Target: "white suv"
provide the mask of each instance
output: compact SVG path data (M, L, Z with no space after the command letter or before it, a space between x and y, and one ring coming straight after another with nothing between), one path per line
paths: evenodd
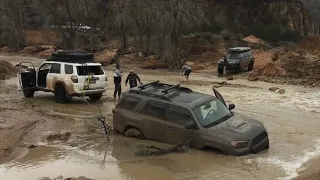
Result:
M62 60L56 59L52 59L44 62L40 65L38 69L31 68L27 68L27 70L23 71L20 70L20 76L19 78L21 87L23 91L25 97L29 98L33 97L35 91L54 92L56 102L61 103L66 103L71 101L73 96L88 96L93 101L98 101L107 88L107 76L100 63L88 62L90 63L75 63L75 61L70 61L63 59ZM80 54L84 55L82 51ZM66 62L59 62L64 61Z

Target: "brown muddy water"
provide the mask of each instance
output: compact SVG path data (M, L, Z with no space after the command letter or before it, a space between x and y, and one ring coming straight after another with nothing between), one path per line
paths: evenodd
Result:
M42 116L53 121L60 122L55 127L56 132L60 129L72 132L72 136L67 143L38 141L38 147L26 150L14 159L9 162L0 165L0 180L36 179L43 177L55 178L61 175L65 177L74 177L85 176L89 178L103 180L107 179L111 180L134 179L138 180L161 179L211 179L290 179L297 176L297 171L308 160L320 155L320 90L286 85L275 85L259 82L248 82L244 80L235 80L229 82L245 85L249 87L222 87L218 89L228 102L236 104L235 112L242 113L259 120L264 123L269 132L270 140L270 150L258 154L239 157L222 155L214 152L191 149L188 153L176 153L154 157L135 157L133 145L139 143L168 147L169 145L155 142L138 140L117 135L111 137L111 141L108 146L106 138L94 117L95 112L80 98L75 98L71 104L56 104L51 93L36 92L34 99L24 99L20 92L16 93L16 87L11 90L6 97L2 96L9 103L13 101L26 107L36 107L35 116ZM185 85L196 91L211 94L212 81L222 81L222 79L212 76L193 73L191 77L191 82ZM170 73L150 71L139 74L143 82L158 80L176 84L184 79L177 73ZM93 104L100 108L110 124L112 121L112 110L115 105L112 101L112 73L108 69L109 79L109 89L100 102ZM286 89L286 93L282 95L267 90L273 86L277 86ZM16 84L16 79L6 81L7 84ZM11 114L6 114L8 119ZM9 94L15 92L14 96Z

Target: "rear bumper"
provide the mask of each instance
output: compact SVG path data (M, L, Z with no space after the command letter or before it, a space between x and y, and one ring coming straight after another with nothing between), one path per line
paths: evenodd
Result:
M93 94L101 94L103 93L108 89L106 88L102 89L98 89L88 90L81 91L83 90L76 89L74 94L72 95L77 96L83 96L81 95L87 96Z

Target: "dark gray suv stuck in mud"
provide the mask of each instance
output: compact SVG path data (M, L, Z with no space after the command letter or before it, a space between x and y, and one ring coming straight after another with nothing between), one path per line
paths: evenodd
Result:
M228 107L223 98L218 91L213 88L214 96L209 95L192 91L191 89L174 85L164 84L157 81L133 88L126 92L118 103L113 111L113 126L115 131L126 136L131 137L143 138L173 144L189 141L191 146L198 149L209 148L215 149L229 155L243 155L253 153L257 153L265 149L269 148L269 140L267 130L261 122L231 111L236 106L231 103Z

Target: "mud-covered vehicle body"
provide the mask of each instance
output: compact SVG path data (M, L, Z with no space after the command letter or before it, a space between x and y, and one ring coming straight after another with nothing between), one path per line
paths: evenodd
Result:
M242 155L259 152L269 147L269 140L267 130L261 122L231 111L236 106L231 103L228 107L222 96L213 88L215 96L194 92L190 89L183 87L164 84L157 81L134 88L125 93L113 111L113 125L115 131L126 136L130 136L149 139L163 142L173 144L184 142L191 142L191 146L198 149L209 148L216 149L230 155Z
M100 63L95 63L93 54L85 51L70 51L57 51L51 54L53 55L45 61L36 69L34 67L32 63L28 63L26 62L20 63L20 74L19 81L25 97L30 98L34 96L34 92L39 91L50 92L54 93L56 102L63 103L71 102L73 96L89 96L90 100L96 101L100 99L107 88L107 76ZM31 67L24 65L26 64L31 64ZM22 70L22 67L29 67L26 69Z
M228 61L227 68L227 70L229 70L236 73L240 73L243 69L244 70L252 71L255 61L252 51L250 47L235 47L233 48L229 48L228 53L228 54L226 57ZM218 61L218 72L219 74L223 74L224 62L224 60L222 59Z

